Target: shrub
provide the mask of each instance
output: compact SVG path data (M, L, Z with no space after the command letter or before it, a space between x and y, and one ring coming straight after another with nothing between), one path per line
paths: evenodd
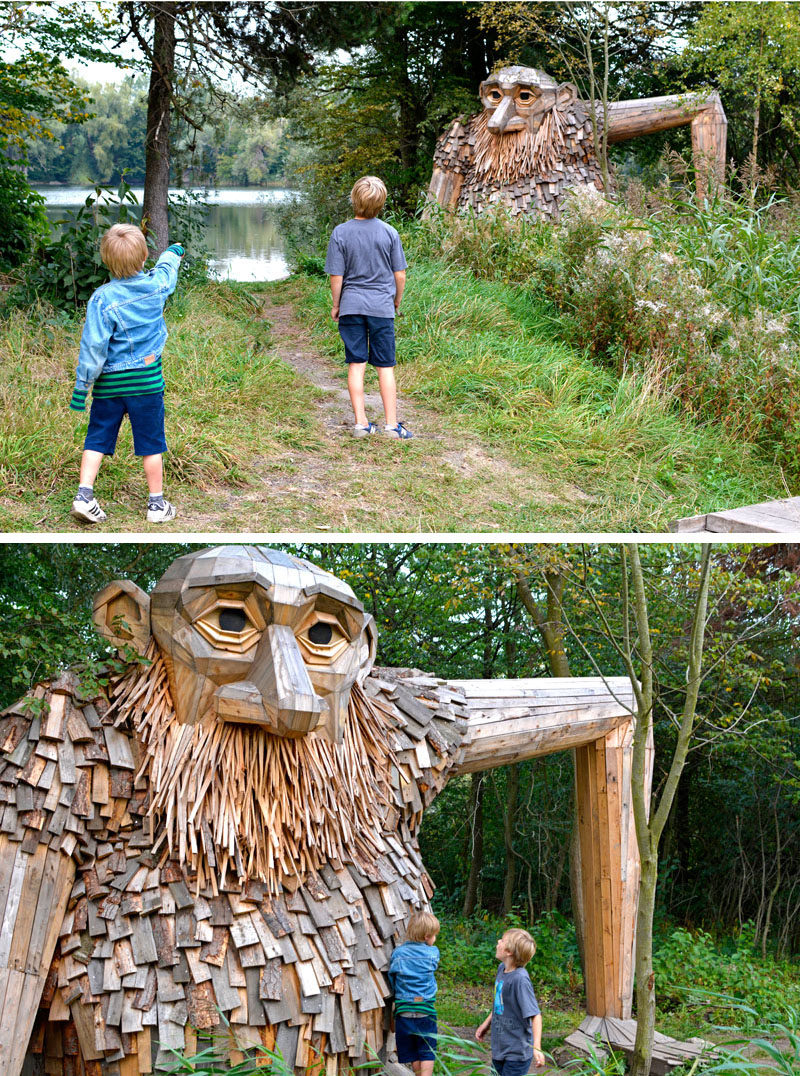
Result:
M0 235L2 239L2 252L0 256L0 268L7 269L18 266L29 256L34 242L47 234L48 227L44 209L44 198L30 188L23 173L19 169L0 163Z
M558 225L512 217L504 208L456 215L427 207L423 218L403 228L404 240L415 253L465 267L478 276L519 285L531 296L550 300L560 316L561 332L619 375L631 373L664 399L702 421L712 419L769 453L794 481L800 480L800 364L796 358L800 332L800 214L789 204L771 200L757 209L731 196L701 203L687 197L664 197L642 217L589 191L576 191L568 198Z
M25 301L31 301L34 297L46 299L58 309L75 310L86 301L97 288L108 281L109 274L100 257L99 243L104 232L115 223L138 223L138 201L123 176L116 192L107 187L96 187L94 194L87 197L85 204L65 219L59 236L55 241L41 245L26 272Z
M87 302L93 292L108 281L109 273L100 256L100 238L115 223L139 223L141 211L137 198L123 175L116 190L98 185L78 210L72 213L61 223L58 238L49 242L41 242L32 259L24 268L24 281L14 297L18 305L28 306L42 299L61 311L75 312ZM182 196L170 201L170 214L174 229L179 234L182 244L193 251L184 260L180 279L184 287L207 279L207 254L202 250L203 216L206 208L197 197L184 192Z
M694 995L709 992L728 999L725 1005L740 1019L747 1014L742 1002L750 1007L747 1023L751 1025L755 1019L778 1019L786 1005L800 1010L800 982L797 975L797 966L785 960L763 959L754 951L754 932L752 924L746 924L736 939L720 944L716 943L710 934L702 930L690 931L683 927L673 930L655 949L653 963L656 977L658 1001L661 1008L678 1008Z
M520 926L531 931L537 945L537 951L529 967L539 999L572 993L581 986L580 964L574 926L566 917L555 911L543 914L532 927L514 914L504 918L488 915L467 919L441 917L442 928L438 944L442 954L440 973L445 980L471 983L491 988L498 966L495 950L497 940L508 928Z

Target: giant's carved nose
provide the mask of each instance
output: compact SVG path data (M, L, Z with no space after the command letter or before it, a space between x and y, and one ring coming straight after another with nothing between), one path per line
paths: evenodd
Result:
M488 129L502 133L511 120L515 118L517 114L514 99L509 96L504 96L502 101L491 115L488 121Z
M310 680L293 631L286 625L273 624L268 626L261 641L250 680L221 685L214 694L215 709L219 719L260 724L277 734L292 737L304 736L316 728L328 704L316 694Z

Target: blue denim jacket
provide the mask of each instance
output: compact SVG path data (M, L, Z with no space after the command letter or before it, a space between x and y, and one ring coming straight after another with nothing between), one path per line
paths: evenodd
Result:
M431 1000L436 996L437 986L434 974L439 965L440 955L438 948L434 945L429 945L424 942L406 941L394 950L391 956L388 977L396 999L417 1000Z
M159 258L153 269L127 278L115 278L95 291L88 303L76 374L76 392L86 394L101 373L144 368L146 358L160 356L168 335L163 315L166 299L175 290L181 258L175 250L168 249Z

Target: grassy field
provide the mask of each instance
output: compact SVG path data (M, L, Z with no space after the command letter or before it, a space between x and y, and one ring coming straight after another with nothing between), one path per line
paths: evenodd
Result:
M718 508L748 504L773 496L786 496L773 467L758 451L721 431L715 424L702 425L669 410L648 383L634 377L618 377L589 360L579 349L559 343L548 309L533 302L523 290L476 279L469 271L432 263L415 265L409 276L403 316L398 323L398 378L401 394L410 394L436 408L446 427L464 426L483 442L504 447L521 471L534 466L556 484L567 476L583 496L562 514L561 530L664 530L670 519ZM339 347L337 334L325 317L329 298L324 280L305 284L299 300L323 347L335 355ZM529 530L544 529L533 512L527 520Z
M413 410L417 438L405 445L379 438L354 442L343 425L332 432L324 423L325 392L284 360L295 339L276 340L270 329L270 303L292 304L320 367L343 388L345 375L338 336L330 319L326 280L301 276L266 286L206 285L178 296L167 313L171 336L165 354L168 442L165 489L182 513L168 529L193 532L408 531L657 531L679 516L785 495L771 466L757 452L710 426L703 427L668 411L643 382L615 376L591 363L579 350L556 342L547 312L519 290L475 279L464 270L425 263L414 267L397 332L400 396ZM0 358L4 371L0 425L0 526L6 531L78 531L68 516L88 417L68 410L81 324L36 311L0 322ZM144 481L127 432L123 432L116 456L104 462L96 492L110 515L103 532L144 530Z

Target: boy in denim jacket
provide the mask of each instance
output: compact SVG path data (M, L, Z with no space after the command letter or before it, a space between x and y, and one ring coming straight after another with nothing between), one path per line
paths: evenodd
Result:
M395 1026L398 1060L401 1064L410 1064L417 1076L432 1076L434 1066L437 1029L435 998L437 991L435 972L439 963L440 955L435 943L440 927L439 920L429 912L418 912L411 915L407 930L407 940L393 951L388 972L388 977L394 993Z
M96 290L89 300L81 341L75 388L69 408L84 412L89 389L94 390L80 470L79 487L70 513L78 520L92 524L104 521L107 517L94 496L93 487L104 455L113 455L122 419L127 412L132 426L135 455L141 456L149 491L147 521L158 524L175 518L176 508L163 498L162 454L167 448L164 432L164 382L160 356L168 334L162 313L167 297L174 291L184 248L178 244L171 245L147 274L143 270L149 251L142 231L134 225L116 224L101 239L100 254L113 279Z

